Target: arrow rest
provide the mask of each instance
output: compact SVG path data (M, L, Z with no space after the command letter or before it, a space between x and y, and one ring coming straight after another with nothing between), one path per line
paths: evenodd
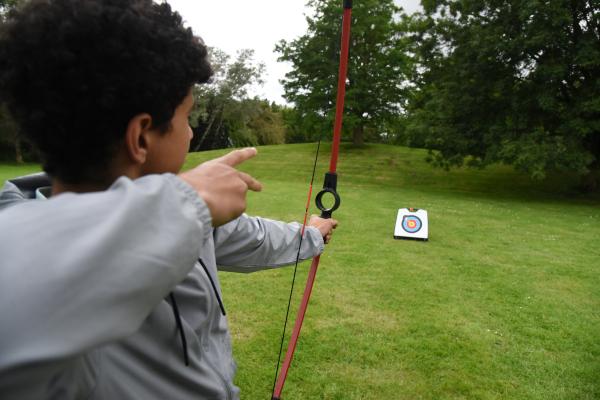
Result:
M341 203L340 197L336 190L337 186L337 173L327 172L325 175L325 181L324 179L323 189L317 194L315 199L315 203L317 207L321 212L321 218L327 219L331 218L333 212L338 209ZM334 204L329 208L325 207L322 202L323 196L328 193L334 197Z

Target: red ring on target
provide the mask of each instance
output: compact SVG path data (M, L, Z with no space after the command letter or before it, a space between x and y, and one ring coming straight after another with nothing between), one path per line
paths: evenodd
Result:
M403 216L402 227L407 233L411 233L412 234L416 233L421 229L422 225L422 223L420 219L416 216L412 215Z

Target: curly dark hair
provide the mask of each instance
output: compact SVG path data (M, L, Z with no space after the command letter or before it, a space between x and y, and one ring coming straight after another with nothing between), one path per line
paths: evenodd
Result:
M212 74L205 44L183 25L181 17L167 3L157 4L150 0L32 0L10 14L0 28L0 100L5 102L20 127L21 133L39 150L47 173L68 183L101 181L109 164L124 136L128 122L138 113L151 114L153 126L163 132L168 132L174 111L187 95L194 84L206 82Z

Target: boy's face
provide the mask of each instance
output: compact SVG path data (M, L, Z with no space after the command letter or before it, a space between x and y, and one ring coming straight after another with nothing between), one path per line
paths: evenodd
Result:
M190 142L193 137L193 133L189 123L189 116L194 104L194 100L191 89L188 94L176 109L173 117L170 122L171 128L167 133L161 134L157 132L154 138L154 143L144 166L144 174L161 173L178 173L183 165L186 156L189 150Z

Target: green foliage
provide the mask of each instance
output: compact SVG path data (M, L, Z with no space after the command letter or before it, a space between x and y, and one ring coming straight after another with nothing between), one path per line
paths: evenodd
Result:
M279 144L285 143L285 128L283 119L281 113L277 111L277 106L273 107L266 101L252 100L257 103L257 112L253 115L248 123L248 128L253 132L256 137L258 145Z
M215 48L210 48L211 63L215 72L211 83L197 86L194 90L196 105L190 118L191 122L194 127L195 135L191 145L193 151L204 149L222 148L234 146L241 146L282 143L284 138L282 117L271 111L267 102L248 98L248 88L255 84L261 84L264 65L253 61L253 50L241 50L233 61L229 55Z
M345 108L345 135L351 132L355 144L360 144L365 140L378 140L385 124L396 117L404 101L404 79L407 68L404 53L406 45L401 36L398 19L401 10L395 6L393 0L367 0L354 3ZM341 31L342 0L312 0L307 3L314 11L312 17L307 17L308 27L307 33L292 41L280 41L275 50L281 54L279 60L292 63L292 69L283 81L286 99L295 105L297 115L295 122L300 123L308 139L316 139L320 135L329 133L333 124L337 88Z
M224 148L235 146L250 146L270 144L280 144L285 142L285 130L283 118L278 106L256 98L249 98L248 89L255 84L261 84L265 65L253 62L253 50L241 50L233 61L229 55L215 48L210 48L211 62L215 73L211 83L194 87L194 93L196 104L190 118L195 134L191 147L193 151L204 149Z
M424 13L414 15L410 21L416 67L412 80L416 86L409 103L406 123L408 144L438 150L431 155L434 162L444 167L459 166L466 162L472 165L483 166L498 162L509 163L536 178L544 178L548 172L565 170L586 174L600 166L600 21L600 3L588 1L486 0L481 1L459 0L423 0Z
M16 128L14 123L8 114L5 106L0 104L0 157L4 159L10 159L10 155L14 155L14 145L16 134Z
M0 0L0 21L2 20L2 16L9 10L17 5L20 1L21 0Z
M17 131L17 127L3 104L0 104L0 159L12 159L22 163L22 157L20 154L20 146ZM0 0L0 25L4 20L4 16L8 10L17 5L18 1L16 0Z
M302 117L295 107L281 107L280 112L285 128L285 143L301 143L310 141L310 138L314 136L306 131L303 122Z
M370 400L381 399L590 400L600 398L600 313L600 250L597 245L600 234L600 196L582 196L571 191L573 174L552 175L551 181L533 181L509 166L493 165L483 171L459 167L449 172L431 168L423 161L427 151L396 146L370 145L360 149L341 144L338 188L343 201L335 216L341 222L323 256L295 356L283 394L288 399ZM239 366L237 380L243 399L269 399L293 269L284 268L251 274L219 273L232 334L234 354ZM265 184L262 193L250 193L247 213L290 221L302 219L315 148L314 144L259 147L258 156L242 166ZM427 243L393 240L392 235L397 209L408 205L429 210L431 240ZM290 314L294 319L310 263L300 264ZM222 152L189 154L189 168ZM323 145L317 176L327 170L329 145Z
M34 162L40 161L38 155L28 143L23 141L23 140L19 134L18 126L11 117L4 104L0 104L0 160L21 163L25 161Z

